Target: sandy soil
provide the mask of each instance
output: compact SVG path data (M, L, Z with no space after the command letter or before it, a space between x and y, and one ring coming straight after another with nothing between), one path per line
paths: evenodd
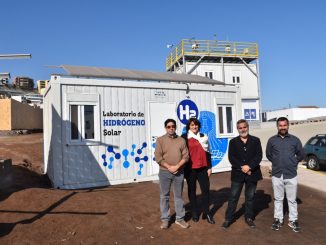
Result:
M244 198L242 194L238 207L238 219L226 232L221 228L230 189L230 173L215 173L211 178L211 207L217 224L211 225L203 220L197 223L190 222L191 228L185 230L172 223L169 230L160 230L159 211L159 187L157 183L149 182L74 191L54 189L50 187L48 179L40 174L42 162L42 134L33 134L20 136L0 137L0 158L12 158L14 165L12 171L14 183L10 188L0 189L0 244L197 244L201 243L212 244L326 244L326 237L324 226L326 217L325 208L326 194L300 185L298 194L300 222L302 229L302 233L295 233L286 225L279 231L275 232L270 229L273 217L272 189L270 179L266 178L259 183L256 196L256 229L249 229L244 222L242 214L242 205ZM186 208L190 208L185 194Z

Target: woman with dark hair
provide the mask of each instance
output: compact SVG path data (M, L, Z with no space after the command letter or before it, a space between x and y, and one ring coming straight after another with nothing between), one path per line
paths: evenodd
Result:
M201 188L202 196L203 210L203 214L202 218L207 220L207 222L211 224L216 224L212 216L209 212L209 192L210 186L209 177L212 172L211 165L211 161L209 152L208 137L205 135L199 132L201 124L199 120L195 118L190 118L187 123L186 128L186 132L183 136L186 140L189 152L189 160L186 166L185 172L185 176L187 180L188 188L188 196L190 201L192 218L193 222L199 222L199 217L197 207L196 186L197 179Z

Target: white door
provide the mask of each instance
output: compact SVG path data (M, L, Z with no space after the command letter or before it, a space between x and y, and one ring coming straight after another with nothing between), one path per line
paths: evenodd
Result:
M166 132L164 127L164 123L166 119L170 118L176 120L177 122L176 109L176 103L174 102L149 102L149 122L148 127L149 137L149 141L147 142L151 142L150 147L150 157L152 168L148 170L150 171L148 175L153 175L158 174L159 170L159 166L158 165L155 161L155 157L154 155L156 139L160 136L164 135Z

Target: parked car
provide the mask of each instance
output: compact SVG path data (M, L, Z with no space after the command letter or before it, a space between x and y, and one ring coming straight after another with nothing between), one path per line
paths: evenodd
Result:
M311 138L310 138L304 146L305 158L307 162L307 168L315 170L319 170L321 164L322 165L326 165L326 134L319 134L315 136Z

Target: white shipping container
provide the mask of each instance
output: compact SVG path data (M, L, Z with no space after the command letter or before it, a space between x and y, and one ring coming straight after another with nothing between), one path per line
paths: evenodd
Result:
M45 171L56 188L72 189L92 187L153 180L158 178L159 167L154 158L155 143L157 138L165 133L164 122L168 117L177 120L177 131L179 135L184 131L187 120L191 117L197 117L202 125L201 132L208 135L212 157L213 172L230 171L230 165L226 154L229 140L237 135L236 122L241 116L241 100L239 90L234 86L224 85L217 81L202 77L183 74L173 74L171 79L171 73L153 72L138 72L146 78L130 75L131 71L106 68L107 73L92 70L93 68L64 66L71 75L52 75L44 95L44 153Z

